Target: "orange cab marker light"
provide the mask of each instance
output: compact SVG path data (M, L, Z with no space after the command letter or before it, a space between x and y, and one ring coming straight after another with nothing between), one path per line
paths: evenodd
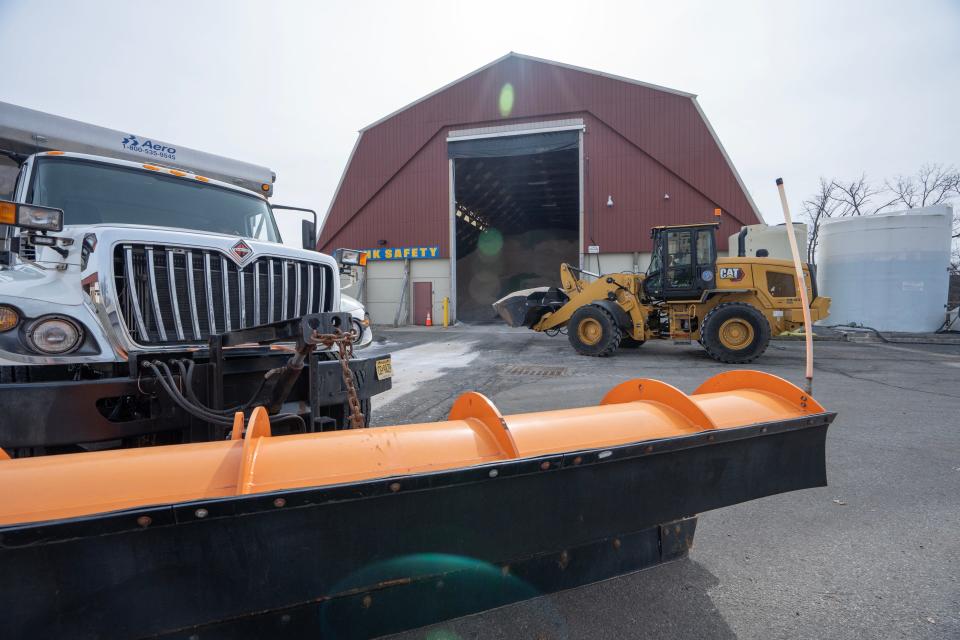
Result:
M153 165L147 164L142 164L143 168L153 171L158 171L161 169L158 167Z
M261 185L261 187L262 191L266 192L270 190L270 185L265 183Z
M58 156L63 155L66 153L62 151L50 151L45 154L47 155Z
M720 217L722 214L722 209L720 208L715 208L714 210L714 214L716 217Z
M182 177L187 175L187 173L179 170L174 169L170 169L169 172L171 174L178 177Z
M14 225L17 221L17 215L16 206L14 203L6 202L0 202L0 224L7 224Z
M198 175L195 175L194 178L199 181L204 182L209 182L209 179L206 177Z

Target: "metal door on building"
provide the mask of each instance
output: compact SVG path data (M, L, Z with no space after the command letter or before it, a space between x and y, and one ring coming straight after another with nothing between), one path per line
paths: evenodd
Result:
M413 282L413 322L417 325L426 325L427 314L431 312L433 304L433 290L431 281Z

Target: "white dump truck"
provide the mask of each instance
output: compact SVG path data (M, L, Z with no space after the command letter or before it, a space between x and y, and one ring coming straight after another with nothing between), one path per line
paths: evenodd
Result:
M123 131L117 131L0 102L0 314L0 447L16 456L224 438L234 413L264 403L287 429L313 431L358 426L357 406L368 423L371 396L390 388L390 356L369 360L352 356L353 349L367 345L373 339L361 305L339 294L338 260L316 251L316 214L311 210L270 204L275 176L269 169ZM290 209L313 216L302 221L302 249L282 245L274 213ZM350 377L340 363L341 357L349 362Z

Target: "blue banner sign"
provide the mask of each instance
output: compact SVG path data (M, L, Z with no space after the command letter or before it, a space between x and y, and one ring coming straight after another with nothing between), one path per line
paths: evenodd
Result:
M363 250L367 257L368 261L382 260L423 259L434 259L440 257L438 245L430 246L404 247L367 249Z

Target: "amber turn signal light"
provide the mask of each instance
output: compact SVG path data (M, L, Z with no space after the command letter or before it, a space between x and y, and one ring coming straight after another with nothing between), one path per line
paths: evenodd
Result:
M0 307L0 333L14 329L19 323L20 318L18 312L13 308L5 305Z

